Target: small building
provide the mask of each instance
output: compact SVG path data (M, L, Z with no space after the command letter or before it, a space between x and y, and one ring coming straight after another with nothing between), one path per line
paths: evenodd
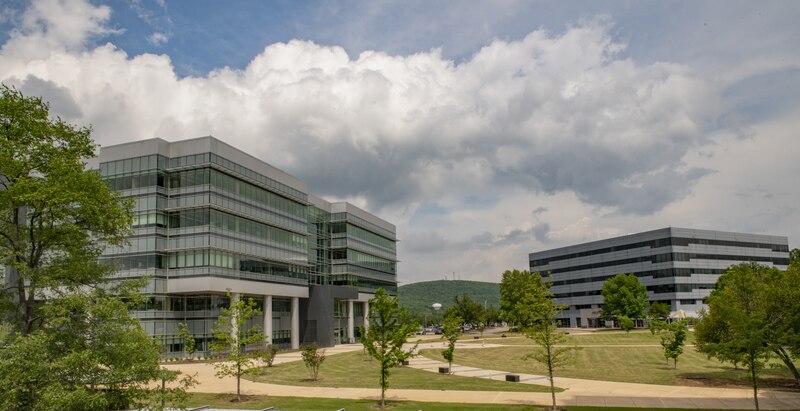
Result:
M173 142L156 138L100 148L99 157L91 163L113 189L134 200L133 232L126 247L108 247L102 258L117 266L116 279L147 277L148 303L133 312L147 332L163 341L166 355L181 356L184 342L177 336L178 323L186 323L197 342L198 352L207 351L220 309L229 305L228 289L233 299L252 297L258 304L264 316L253 321L264 330L272 344L295 349L302 343L311 342L324 346L357 341L360 327L367 325L368 301L379 287L396 295L396 234L394 225L345 201L331 203L310 194L305 182L211 136Z
M783 236L764 235L669 227L661 229L536 252L529 254L530 271L551 275L552 284L551 291L555 297L555 304L567 306L558 319L563 327L601 327L605 325L600 319L600 309L603 303L601 291L604 282L617 274L634 273L647 288L649 300L669 304L674 314L680 311L691 317L695 317L720 276L732 265L751 261L785 270L789 260L788 238Z

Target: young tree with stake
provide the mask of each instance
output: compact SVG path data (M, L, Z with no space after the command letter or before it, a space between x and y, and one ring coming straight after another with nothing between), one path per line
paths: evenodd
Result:
M219 317L213 330L214 339L210 350L224 354L224 358L214 364L217 378L229 376L235 377L237 382L236 395L237 402L241 402L240 378L244 375L257 373L259 369L257 360L260 354L256 351L248 351L247 347L263 343L265 337L257 326L246 326L250 320L260 313L256 306L256 302L250 298L236 299L228 289L228 297L230 301L229 307L221 309L223 314Z
M407 310L401 306L396 298L389 295L382 289L377 289L374 297L369 302L369 326L362 333L361 342L369 354L378 361L380 368L381 408L385 408L385 393L389 385L390 368L400 365L402 361L411 356L417 345L408 350L404 350L403 346L407 341L409 336L414 335L419 325L411 319Z

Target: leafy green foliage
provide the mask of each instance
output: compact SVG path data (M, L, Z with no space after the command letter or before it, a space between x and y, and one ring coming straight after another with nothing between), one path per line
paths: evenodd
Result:
M196 351L196 343L195 339L191 333L186 323L179 323L178 326L178 336L183 339L184 343L184 351L189 355L189 359L192 359L194 354Z
M660 332L661 343L665 357L669 362L669 359L673 359L674 363L674 368L677 368L677 359L683 352L684 347L687 334L686 325L684 321L678 321L670 324Z
M275 357L278 351L277 345L270 344L266 344L265 348L261 353L261 359L265 365L264 369L272 367Z
M135 405L150 404L156 400L163 406L162 400L171 404L185 400L185 387L192 385L193 380L188 378L178 381L178 373L159 368L160 349L139 326L138 321L129 316L127 306L117 296L97 288L50 301L44 310L49 322L27 335L16 334L0 353L0 409L64 409L81 410L104 409L124 409ZM179 384L177 388L161 390L153 387L150 382L162 381Z
M158 363L160 351L128 312L129 307L142 301L136 292L145 282L110 284L107 277L114 268L98 261L106 245L121 245L130 230L132 202L122 199L105 184L96 171L86 169L86 159L93 157L97 145L90 139L91 128L71 125L58 118L51 119L48 105L38 98L28 98L4 85L0 89L0 264L12 268L5 284L10 292L2 295L4 306L8 307L15 333L9 337L0 353L0 409L119 409L155 402L154 409L185 396L185 388L193 380L185 378L175 389L155 389L152 384L157 381L177 383L178 373L161 369Z
M321 350L316 344L312 343L310 344L305 344L301 346L301 357L306 367L309 371L313 381L318 381L320 367L326 358L324 349Z
M2 264L15 270L15 276L7 279L14 294L14 318L17 329L26 336L48 319L37 314L37 309L50 299L74 292L77 288L101 283L112 268L97 261L106 244L122 244L131 224L131 203L122 201L117 193L111 191L96 171L85 171L85 160L94 156L96 146L90 137L91 128L73 126L59 119L50 120L48 105L38 98L27 98L15 90L2 86L0 100L0 256Z
M601 317L608 320L624 316L631 319L644 318L645 309L648 307L648 299L646 287L640 283L637 277L633 274L619 274L606 281L603 285L601 292L604 299L604 303L601 309Z
M213 330L214 339L210 350L224 354L224 359L214 364L217 377L222 378L229 376L235 377L237 381L237 401L241 400L240 380L243 375L250 374L256 374L259 370L257 360L261 354L257 351L248 349L264 342L264 335L257 326L248 326L249 321L261 312L256 308L256 302L249 298L233 299L232 294L228 290L228 298L232 300L228 308L222 308L222 314L218 319Z
M670 305L655 300L650 306L647 312L647 318L650 330L653 335L657 332L666 328L667 326L667 319L669 316L671 309Z
M471 299L468 294L454 297L454 302L452 306L446 310L445 316L456 317L460 318L462 322L460 325L462 326L467 324L473 327L476 327L484 321L485 315L483 305Z
M381 371L380 375L381 397L381 407L385 407L385 392L389 385L388 381L390 368L398 366L414 352L416 345L409 350L404 350L403 346L411 335L415 333L419 325L411 319L407 310L399 305L398 299L390 296L382 289L377 289L374 298L369 300L369 326L366 330L362 330L361 342L369 354L378 361Z
M531 273L527 271L507 270L502 275L502 280L500 284L500 305L501 315L509 324L518 326L522 328L534 326L541 317L541 313L548 311L552 305L549 296L549 287L538 273Z
M443 337L448 343L448 347L442 352L442 356L448 361L448 365L450 369L450 373L452 373L452 364L454 357L455 345L460 335L462 325L464 322L461 317L458 316L457 312L454 310L448 312L445 317L443 327Z
M634 328L634 320L624 315L622 315L617 317L620 327L620 328L628 333Z
M435 323L442 320L444 311L451 307L456 297L467 295L474 301L482 305L486 302L487 308L498 307L500 293L498 284L494 283L460 280L440 280L436 281L421 282L403 285L398 288L398 297L402 306L406 308L417 321L421 323L426 317L429 323ZM433 303L443 304L442 311L436 312L431 309ZM493 321L490 315L487 321Z
M550 383L552 402L552 408L556 407L554 376L555 371L568 363L573 358L572 353L574 347L565 346L566 335L557 328L556 319L564 307L553 305L552 296L550 292L550 283L543 280L537 273L528 278L529 284L520 284L539 299L528 306L530 311L525 313L520 312L520 318L530 318L536 321L522 329L526 337L534 341L539 346L523 358L532 359L546 366ZM531 302L531 298L527 297L523 299Z
M716 287L706 301L710 310L702 313L695 329L697 349L724 362L745 365L750 372L753 386L755 406L758 410L758 375L772 353L777 355L798 379L798 373L787 350L791 352L797 348L797 333L800 323L796 323L798 292L796 286L800 284L797 270L792 267L785 272L755 263L743 263L730 268L718 280Z

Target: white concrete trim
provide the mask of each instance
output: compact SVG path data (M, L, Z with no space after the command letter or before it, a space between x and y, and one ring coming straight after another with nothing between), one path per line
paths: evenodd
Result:
M304 285L296 285L273 283L251 281L218 277L205 276L203 277L177 278L169 278L167 282L167 293L226 293L229 288L232 293L241 293L247 295L271 295L283 297L291 297L308 298L309 292L308 287Z

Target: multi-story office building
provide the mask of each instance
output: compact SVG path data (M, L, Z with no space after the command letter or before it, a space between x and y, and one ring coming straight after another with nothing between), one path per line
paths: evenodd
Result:
M532 253L529 258L531 272L551 275L551 291L555 297L555 304L566 306L559 320L563 326L582 327L600 327L599 315L603 300L601 290L604 282L615 275L623 273L634 273L647 288L650 301L659 301L670 305L673 311L683 310L688 316L695 316L697 311L704 306L703 299L709 295L720 275L732 265L751 261L785 270L789 260L788 237L678 228L661 229Z
M187 323L201 351L207 350L220 309L229 304L228 289L233 299L251 298L258 302L264 317L255 320L274 344L295 348L306 341L328 346L357 339L359 326L366 326L367 302L378 287L396 294L396 238L394 225L348 203L330 203L309 194L305 182L211 136L175 142L153 139L102 148L93 164L113 189L134 200L133 234L125 247L109 247L102 258L117 266L116 278L122 279L146 276L149 280L145 292L149 297L147 304L134 312L147 332L163 339L166 351L178 355L183 350L181 339L176 336L178 323Z

